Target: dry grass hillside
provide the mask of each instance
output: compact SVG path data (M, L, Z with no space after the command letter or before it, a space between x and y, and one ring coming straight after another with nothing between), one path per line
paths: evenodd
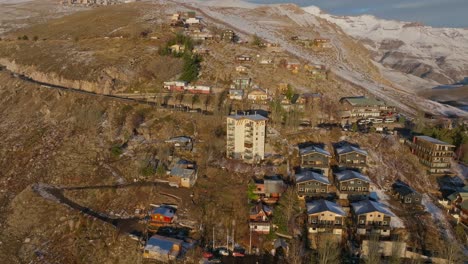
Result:
M10 74L0 71L0 133L3 137L0 152L0 226L0 258L10 263L128 263L136 261L141 256L135 241L128 238L125 233L142 226L135 222L119 224L95 219L54 201L47 200L30 190L34 184L40 183L69 187L92 186L84 189L78 188L63 191L64 197L77 205L102 214L132 216L136 208L148 209L150 204L163 202L176 203L180 206L179 218L190 223L203 223L210 231L212 226L229 225L233 219L242 224L247 213L245 205L246 185L251 175L247 168L247 173L228 173L217 165L224 150L223 117L155 110L149 107L126 103L104 98L48 89L13 78ZM188 135L196 138L196 150L192 153L181 153L176 155L196 161L199 166L199 179L194 189L188 190L150 184L143 186L131 186L118 189L111 187L99 188L104 185L131 184L135 181L144 182L167 178L152 172L144 172L152 160L159 159L165 163L169 158L168 148L163 141L175 135ZM245 225L238 227L238 238L245 240L248 233ZM161 193L175 194L183 200L177 200L162 197ZM224 214L216 216L215 208L224 210ZM200 233L194 232L193 237L200 238Z
M173 34L166 28L162 28L161 24L165 17L164 13L158 8L150 3L138 3L134 5L124 5L112 6L83 11L59 18L53 19L11 32L7 35L6 40L0 42L0 56L3 60L2 64L10 65L15 69L44 82L54 83L66 86L99 92L111 93L136 87L150 89L161 86L162 82L168 79L173 78L181 71L182 60L168 57L161 58L158 54L158 50ZM29 40L20 40L16 38L26 36Z

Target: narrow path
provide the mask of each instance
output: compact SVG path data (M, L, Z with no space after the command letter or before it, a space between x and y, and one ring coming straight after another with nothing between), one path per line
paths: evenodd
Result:
M64 195L64 191L71 190L102 189L119 189L132 187L149 186L155 186L167 183L166 181L161 181L157 182L148 182L124 184L112 185L83 186L67 187L61 187L40 183L32 185L32 190L43 198L66 206L83 214L102 221L112 225L121 232L141 238L142 238L146 226L143 222L144 219L139 217L115 217L92 209L81 205L71 200ZM182 201L182 199L174 195L160 192L159 195L167 196Z

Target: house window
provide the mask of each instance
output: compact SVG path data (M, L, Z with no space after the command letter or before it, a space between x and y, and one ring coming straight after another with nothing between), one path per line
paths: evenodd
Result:
M313 218L311 222L315 224L316 222L317 224L317 221L314 217L314 220Z
M314 184L317 186L320 184L317 182Z
M340 224L340 220L335 220L335 224Z
M342 190L346 190L346 186L342 186L341 189Z
M360 224L364 224L365 222L365 220L360 220Z
M387 221L383 221L383 225L387 225Z
M304 191L304 188L299 188L299 191Z
M419 201L419 198L415 198L415 201Z
M361 184L361 181L357 181L357 184Z
M354 184L354 181L350 181L350 184Z
M322 193L325 193L326 190L324 189L322 189Z
M321 216L325 216L326 215L322 213Z
M362 190L365 191L368 189L366 187L362 187Z
M373 217L372 213L370 216L371 217Z

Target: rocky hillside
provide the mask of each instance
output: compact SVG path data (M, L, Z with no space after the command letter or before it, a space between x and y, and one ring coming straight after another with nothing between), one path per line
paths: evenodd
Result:
M315 6L305 8L306 11L338 25L346 33L362 42L364 46L372 52L375 61L387 67L425 79L432 80L441 84L446 84L458 82L468 75L468 29L454 28L435 28L415 23L385 20L368 15L356 16L334 16L323 12Z

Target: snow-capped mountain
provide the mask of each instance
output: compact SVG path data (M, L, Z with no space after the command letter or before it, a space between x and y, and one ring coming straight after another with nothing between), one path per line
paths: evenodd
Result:
M415 23L379 19L371 15L351 16L336 16L324 13L317 6L304 7L305 11L325 19L338 25L345 33L361 41L373 53L375 61L399 71L410 74L442 84L458 82L468 75L468 29L456 28L435 28Z

